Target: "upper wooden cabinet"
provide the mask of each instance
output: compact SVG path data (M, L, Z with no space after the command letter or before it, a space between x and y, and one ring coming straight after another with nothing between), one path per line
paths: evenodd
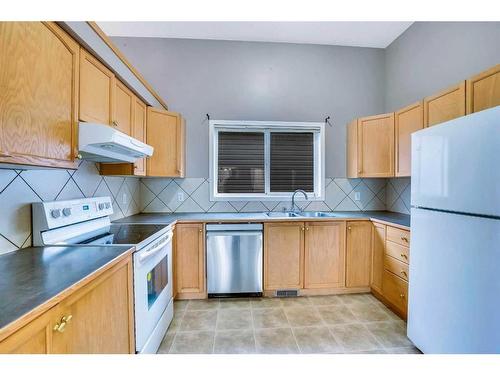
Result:
M154 147L154 155L146 160L147 176L166 177L184 177L185 169L185 123L180 114L152 107L148 107L147 112L147 126L146 143Z
M457 85L453 86L434 95L425 98L423 102L424 104L424 126L427 127L451 120L465 115L465 97L466 89L465 80Z
M205 256L205 237L202 223L197 223L189 224L178 224L175 226L174 239L174 292L177 299L193 299L206 298Z
M113 112L114 114L112 125L116 127L120 131L128 135L132 135L132 130L134 119L135 95L122 83L119 80L115 79L114 100Z
M146 139L147 129L146 125L147 113L147 108L145 104L138 98L134 96L134 113L133 118L134 118L132 130L132 136L142 142L146 143ZM134 171L133 175L142 176L146 175L146 158L141 158L135 162L133 167Z
M264 290L291 289L299 289L303 288L304 255L304 233L305 231L304 222L282 222L278 223L264 223Z
M113 120L113 106L115 86L115 78L113 73L98 60L82 48L80 55L80 120L88 122L92 122L111 125Z
M472 77L466 81L466 100L467 114L469 114L500 105L500 64L499 64L479 74Z
M346 253L346 287L366 287L370 285L370 276L372 261L371 251L372 229L372 223L368 221L358 221L354 222L347 222Z
M345 286L345 222L341 221L337 222L308 222L305 225L304 288L337 288Z
M358 177L389 177L394 176L394 113L390 113L379 115L366 117L358 119L357 128L357 145Z
M79 80L79 45L54 22L0 22L0 162L4 163L67 168L76 168L75 160L77 149L78 94Z
M99 275L92 278L86 285L73 287L68 291L63 291L67 296L60 302L28 323L15 330L12 334L0 341L0 353L37 354L51 353L58 354L83 354L98 353L102 354L125 353L135 353L133 298L132 258L130 256L117 262Z
M404 108L395 113L395 157L395 176L411 176L411 134L418 130L423 129L423 102L420 101Z
M347 142L346 146L347 150L347 178L357 178L360 171L358 167L358 121L359 120L355 119L347 125Z

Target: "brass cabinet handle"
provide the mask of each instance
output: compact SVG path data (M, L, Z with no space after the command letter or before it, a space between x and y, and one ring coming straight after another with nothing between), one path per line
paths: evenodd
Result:
M350 226L346 229L351 230L351 226Z
M403 276L407 277L407 275L406 271L402 270L400 272Z
M303 227L301 227L301 230L304 231L306 229Z
M401 253L400 256L405 259L408 259L407 255L403 253Z
M204 231L201 229L199 229L199 232L202 233Z
M71 315L66 316L68 317L64 316L63 317L61 320L63 323L68 323L72 320L73 316Z
M405 297L405 296L402 292L400 295L401 300L402 299L406 298Z
M306 231L310 230L309 229L309 227L305 227Z
M53 331L56 331L61 333L65 331L65 328L67 324L69 324L73 317L72 315L67 315L69 316L64 316L62 317L60 322L55 324L54 328L53 326Z
M408 238L404 237L401 237L401 240L405 242L408 242Z
M116 121L114 120L113 119L112 124L113 126L117 127L118 125Z
M82 155L81 154L77 154L76 157L78 159L82 159Z

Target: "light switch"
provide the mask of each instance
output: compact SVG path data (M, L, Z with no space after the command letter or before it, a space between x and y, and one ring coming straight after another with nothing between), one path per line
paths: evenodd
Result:
M354 197L355 201L360 201L361 197L360 196L360 192L355 192Z
M178 201L180 202L184 201L184 193L182 192L178 192L177 195Z
M127 201L127 195L128 194L124 193L122 195L122 204L125 205L126 205Z

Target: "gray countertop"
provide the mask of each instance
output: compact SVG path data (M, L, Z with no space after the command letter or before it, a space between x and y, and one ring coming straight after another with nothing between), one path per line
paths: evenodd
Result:
M254 222L265 221L274 221L293 220L297 221L306 220L315 220L344 219L355 219L362 218L378 220L410 228L410 215L387 211L340 211L331 213L336 216L329 218L291 217L293 218L276 216L270 217L263 213L176 213L172 214L152 213L143 213L127 217L114 221L114 223L153 224L161 224L168 225L178 221L250 221Z
M132 248L130 246L86 247L37 247L22 249L0 256L0 330L4 327L44 303L112 261Z

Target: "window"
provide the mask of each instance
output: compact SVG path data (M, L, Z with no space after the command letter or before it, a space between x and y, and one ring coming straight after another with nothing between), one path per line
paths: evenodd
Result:
M225 121L210 120L210 168L211 200L270 200L289 199L296 189L301 189L307 192L309 199L316 200L323 199L324 193L324 123L317 123Z

